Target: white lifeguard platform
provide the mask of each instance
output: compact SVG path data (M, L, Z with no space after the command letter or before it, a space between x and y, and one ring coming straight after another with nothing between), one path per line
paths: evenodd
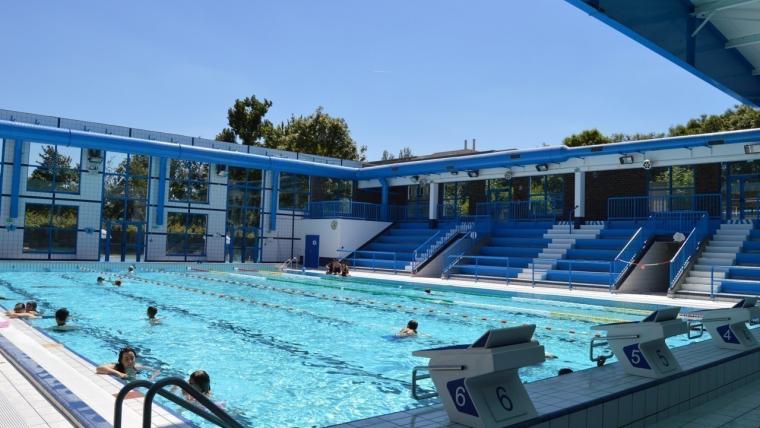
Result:
M532 339L536 325L524 325L518 327L490 330L471 345L460 345L415 351L414 356L430 358L429 365L415 368L413 375L413 396L420 399L433 397L435 393L418 395L416 389L417 380L431 377L450 420L463 425L480 428L502 427L534 417L536 411L518 374L518 368L545 362L544 347ZM429 375L416 376L418 370L428 370Z
M677 318L681 307L669 307L654 312L641 321L606 324L594 326L593 330L606 331L607 336L593 338L591 344L591 354L593 360L593 348L605 344L596 342L606 341L623 367L626 373L639 376L658 378L680 371L681 367L665 343L666 338L687 333L687 323Z
M718 309L695 312L693 314L703 316L698 324L691 324L700 328L700 334L694 337L700 337L705 328L709 333L713 343L720 348L743 350L751 349L758 346L758 341L749 330L747 325L760 317L760 308L756 307L757 298L745 298L731 308Z

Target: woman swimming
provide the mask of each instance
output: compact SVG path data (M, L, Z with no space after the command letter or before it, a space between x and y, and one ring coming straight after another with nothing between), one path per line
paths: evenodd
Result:
M136 364L136 353L131 347L125 347L120 350L117 363L111 364L105 364L96 368L96 374L106 374L116 376L123 379L134 379L138 371L149 368ZM154 378L158 375L159 371L155 370L150 379Z

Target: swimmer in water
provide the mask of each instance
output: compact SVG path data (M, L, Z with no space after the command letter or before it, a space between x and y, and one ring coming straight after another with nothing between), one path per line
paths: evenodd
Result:
M55 317L56 325L50 329L57 331L68 331L76 329L76 327L67 323L68 318L70 314L67 308L59 308L55 313Z
M96 280L96 283L99 285L103 285L105 281L105 278L98 276Z
M137 354L131 347L125 347L120 350L117 363L107 364L96 367L96 374L103 374L112 375L124 379L134 379L139 371L149 369L136 363ZM154 370L149 380L153 380L160 372L158 370Z
M36 318L35 315L26 311L26 305L23 303L17 303L12 311L9 311L5 314L10 318Z
M148 306L147 311L148 321L152 324L156 324L160 323L160 319L156 317L158 310L155 306Z
M406 327L399 331L396 335L398 337L409 337L417 335L418 323L416 320L411 320L407 323Z

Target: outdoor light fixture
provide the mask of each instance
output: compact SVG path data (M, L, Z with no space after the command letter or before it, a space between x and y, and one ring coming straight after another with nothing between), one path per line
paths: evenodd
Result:
M453 170L455 171L451 171L451 175L458 175L459 171Z
M418 183L420 178L419 175L413 175L415 176L411 176L410 179L413 183Z
M760 143L755 143L757 144L750 144L744 145L744 150L745 154L760 154Z
M626 164L633 164L634 162L634 157L631 155L624 155L619 158L619 161L621 165Z
M539 164L535 165L536 170L540 172L543 172L548 171L549 167L547 163L546 165L545 163L543 164Z
M479 171L477 170L469 170L468 169L467 174L470 178L475 178L479 176Z

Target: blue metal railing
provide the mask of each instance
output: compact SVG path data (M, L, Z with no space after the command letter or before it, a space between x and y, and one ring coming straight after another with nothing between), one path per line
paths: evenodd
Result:
M707 215L703 214L701 218L681 246L669 263L669 289L672 289L677 281L685 270L692 257L709 233L709 220Z
M729 274L730 269L737 268L743 270L760 271L760 267L756 266L743 266L745 265L737 266L719 266L715 265L711 266L710 275L710 293L709 295L710 299L714 299L716 295L716 287L717 287L723 284L716 284L715 277L715 269L721 269L725 275L723 279L730 279L725 277Z
M456 255L449 255L447 258L449 262L444 270L445 275L450 276L450 271L463 260L474 260L475 264L475 280L477 281L481 275L479 273L481 260L501 261L502 263L495 265L491 264L481 266L496 267L506 267L504 278L508 285L510 281L509 272L511 266L510 257L489 256L473 255L458 254ZM485 275L491 277L495 277L492 275Z
M340 257L340 260L350 259L352 262L352 267L357 267L356 263L357 253L364 257L370 256L372 261L370 268L374 271L378 269L377 264L378 261L393 261L393 266L392 270L395 275L398 271L397 264L397 253L393 252L379 251L355 250L338 249L337 252L347 254L343 257ZM382 257L377 256L386 256L391 254L392 258ZM381 267L379 269L389 270L389 269ZM364 267L363 265L358 267Z
M706 211L710 218L722 218L722 194L714 193L708 194L678 195L664 195L621 197L614 197L608 198L607 209L608 219L647 219L651 214L678 211Z
M328 201L310 202L307 208L307 216L314 219L335 218L358 219L364 220L381 221L381 205L372 203L360 202L356 202L348 200L337 200L335 201Z
M476 206L476 214L481 215L488 215L500 221L543 220L554 221L558 213L559 209L556 208L558 201L534 200L529 200L525 201L480 202Z
M640 227L634 234L626 245L615 258L613 262L612 275L615 278L611 281L610 290L617 285L624 275L629 269L641 251L645 249L650 240L654 238L654 225L648 222L645 226Z
M412 203L414 204L402 205L388 205L388 220L391 221L420 220L427 220L429 217L429 205L426 203Z

